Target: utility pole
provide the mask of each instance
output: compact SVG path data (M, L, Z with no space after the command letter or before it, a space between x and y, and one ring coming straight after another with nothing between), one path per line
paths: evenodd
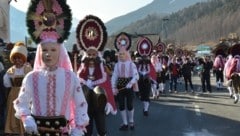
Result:
M162 21L163 21L162 24L162 31L165 39L167 39L168 36L166 24L169 20L169 18L163 18Z

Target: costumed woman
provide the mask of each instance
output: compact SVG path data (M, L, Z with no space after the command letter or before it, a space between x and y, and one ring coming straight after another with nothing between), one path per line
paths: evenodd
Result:
M53 136L60 135L69 136L67 135L76 136L80 136L84 134L85 128L88 124L89 120L87 113L87 108L88 106L81 87L79 79L73 71L71 63L65 47L64 47L63 42L68 37L71 26L71 11L69 7L66 3L66 1L58 0L34 0L36 1L31 1L29 9L27 13L27 23L28 31L35 43L38 44L33 71L28 73L24 78L18 98L14 102L14 107L16 111L15 116L22 120L26 133L34 135L44 135Z
M92 15L88 15L82 20L80 22L77 28L77 39L81 49L85 50L85 54L82 59L81 65L78 71L78 75L80 79L81 84L83 84L83 88L84 92L88 105L88 113L90 120L89 125L85 128L87 128L87 133L86 131L85 136L93 136L93 130L94 122L99 136L104 136L107 134L106 123L106 114L113 113L111 114L116 114L117 110L115 105L114 96L112 91L110 87L111 84L109 76L106 72L106 70L104 66L103 59L101 56L100 51L102 51L106 43L107 39L107 34L106 29L102 21L97 17Z
M137 82L139 78L139 77L136 65L134 63L131 59L131 58L130 54L128 50L130 49L131 45L131 41L130 37L127 33L121 32L122 33L118 34L115 40L115 47L118 51L118 62L115 64L114 69L112 76L111 82L114 94L117 95L118 104L123 123L122 124L118 130L123 131L128 130L128 126L132 130L134 130L134 109L133 105L134 95L134 90L137 91ZM126 104L125 102L126 99Z
M156 73L154 68L152 64L151 65L150 57L149 57L152 51L152 43L150 39L146 37L141 37L138 41L137 46L137 50L140 56L141 56L139 61L137 64L138 71L139 75L138 85L139 89L140 99L142 101L143 105L143 114L144 116L148 116L150 114L148 114L150 102L150 98L151 86L152 82L156 82Z
M154 47L153 53L151 57L151 62L155 69L157 75L156 80L157 82L156 89L152 89L156 91L153 91L153 98L155 99L159 97L161 95L158 93L166 93L165 91L166 75L167 70L168 66L168 60L167 56L164 56L164 54L166 46L163 42L159 41ZM155 84L154 85L155 87Z
M4 86L7 88L11 88L7 100L7 109L5 127L4 133L7 135L8 134L13 134L24 135L24 129L20 119L18 119L14 117L15 112L12 102L16 99L19 93L20 88L22 83L22 81L26 74L32 70L32 67L26 63L27 59L27 56L28 52L26 47L23 42L17 42L11 51L10 56L10 60L13 64L13 66L9 68L4 76Z

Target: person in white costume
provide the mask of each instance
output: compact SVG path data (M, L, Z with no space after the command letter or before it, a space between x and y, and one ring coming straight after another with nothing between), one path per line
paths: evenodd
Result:
M27 15L27 24L29 33L34 42L38 44L34 64L33 71L28 73L23 80L19 95L13 102L16 111L15 116L22 120L25 131L33 135L41 135L53 136L60 135L69 136L67 135L75 136L79 136L83 135L87 125L88 125L89 119L87 112L88 106L78 77L73 71L70 59L66 50L62 43L67 39L71 25L71 11L65 1L59 0L36 0L31 2Z
M62 45L58 45L58 43L52 42L47 42L40 44L37 50L36 58L33 71L26 75L23 81L21 89L18 98L14 102L14 107L16 111L16 117L22 120L24 125L25 131L29 133L41 133L37 128L37 123L34 119L33 116L51 117L63 115L68 121L74 121L69 123L75 123L75 127L71 130L71 134L77 136L81 135L84 130L85 126L88 124L87 105L79 80L75 73L72 71L71 65L64 65L66 64L70 64L70 60L65 58L67 54L61 52L67 52ZM41 65L37 65L38 62ZM67 61L60 61L65 60Z
M116 45L118 50L119 48L118 57L118 62L115 64L114 69L111 80L112 88L113 88L113 92L118 98L118 104L123 123L122 124L119 129L121 131L127 131L129 126L131 130L134 130L134 109L133 105L134 95L134 90L137 91L137 81L139 80L139 76L136 65L134 63L131 59L128 49L129 49L131 44L127 44L127 43L131 43L126 33L122 32L117 36ZM126 99L126 104L125 102Z

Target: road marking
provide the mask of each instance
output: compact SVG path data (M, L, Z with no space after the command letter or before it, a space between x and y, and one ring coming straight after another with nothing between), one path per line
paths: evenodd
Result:
M197 116L201 116L200 108L198 104L197 106L194 102L195 112ZM197 99L198 99L198 95L195 95L194 98Z
M201 114L200 109L198 105L194 105L195 109L195 112L197 116L201 116Z

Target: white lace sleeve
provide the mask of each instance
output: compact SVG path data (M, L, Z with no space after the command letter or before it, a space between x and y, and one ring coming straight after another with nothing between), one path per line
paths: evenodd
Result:
M20 89L20 91L18 97L14 100L13 105L14 103L14 108L16 112L15 115L18 119L19 118L22 116L32 115L31 114L30 108L31 104L30 106L32 100L31 97L33 93L32 94L33 90L32 85L33 84L32 77L31 75L28 75L23 79L22 86Z

